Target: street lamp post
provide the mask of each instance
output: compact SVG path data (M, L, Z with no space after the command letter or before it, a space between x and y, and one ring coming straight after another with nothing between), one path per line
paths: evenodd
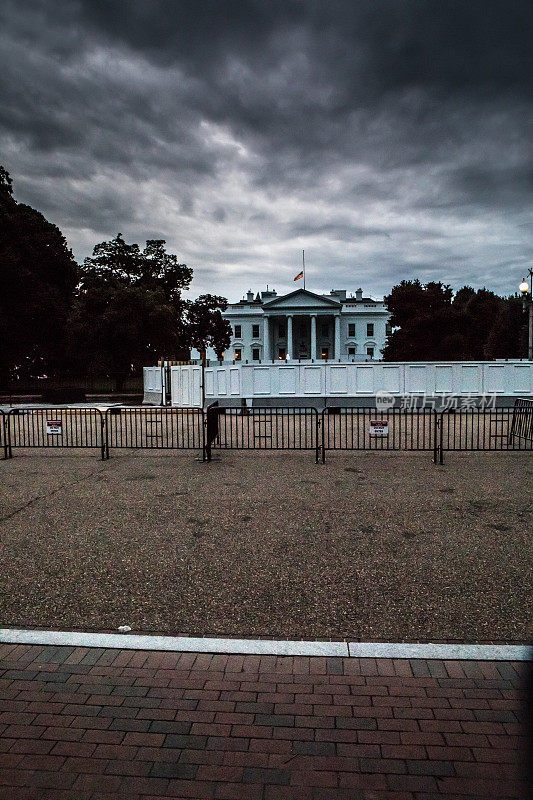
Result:
M520 292L522 296L524 307L524 311L527 307L528 311L528 359L533 361L533 298L532 294L533 288L533 269L528 270L529 281L524 278L519 287Z

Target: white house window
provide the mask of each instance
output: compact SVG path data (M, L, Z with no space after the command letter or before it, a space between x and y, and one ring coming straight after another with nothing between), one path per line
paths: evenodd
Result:
M356 348L354 347L349 347L348 350L348 355L351 356L355 356L356 352Z
M236 324L234 328L234 334L235 338L242 338L242 327L240 324Z
M235 348L235 355L234 357L235 361L241 361L242 359L242 349L240 348Z
M286 334L285 325L281 324L279 324L278 331L279 338L285 338Z
M329 335L329 325L326 323L321 325L321 333L323 338L327 338Z
M349 323L348 328L348 336L352 338L356 336L356 327L355 323Z
M281 360L285 360L286 358L286 349L284 348L279 348L278 351L278 359Z
M367 336L374 336L374 324L372 323L367 323Z
M374 358L374 347L367 347L366 350L367 356L370 358Z
M253 348L252 351L252 360L255 361L259 361L260 359L260 352L259 348Z
M321 358L325 360L328 360L329 356L329 349L327 348L322 348L321 354Z
M259 324L253 324L252 327L252 338L256 339L259 338L260 335L259 330Z

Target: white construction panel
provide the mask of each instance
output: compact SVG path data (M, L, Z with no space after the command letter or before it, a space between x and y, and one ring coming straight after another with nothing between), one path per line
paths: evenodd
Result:
M321 395L324 393L322 389L323 381L322 374L323 376L323 366L303 366L303 386L304 388L303 395Z
M192 372L186 369L180 368L181 376L181 401L180 405L187 407L190 406L190 384L192 376Z
M337 395L346 395L348 392L348 367L345 365L336 365L325 368L329 371L329 380L327 383L328 394Z
M263 367L253 367L253 394L260 396L271 396L271 371L274 367L265 366Z
M511 373L509 382L510 386L509 393L528 395L533 392L533 363L528 364L519 364L511 365Z
M477 364L462 364L460 371L460 390L462 394L480 395L483 391L483 373L482 366Z
M189 398L191 407L198 408L202 407L202 367L198 366L193 366L191 370L190 397Z
M435 367L435 393L444 393L448 394L453 392L453 367L450 365L437 365Z
M143 391L144 393L143 402L147 404L155 404L160 405L163 401L163 394L162 367L145 367L143 370Z
M486 365L484 385L484 391L487 393L504 393L506 390L506 374L507 370L506 365L503 364L499 365Z
M393 394L399 394L402 390L402 377L401 372L403 371L400 366L383 366L382 371L382 386L378 388L384 389Z
M278 368L279 372L279 394L284 396L289 395L296 395L298 388L298 367L294 366L283 366Z
M405 367L405 391L410 393L431 394L431 367L427 365L410 365L408 363Z
M230 394L233 396L240 396L240 369L237 367L232 367L229 369L230 385Z
M370 395L374 394L374 366L367 366L363 367L355 366L356 382L356 393L361 394Z
M204 374L205 386L205 393L206 397L213 397L215 393L215 381L214 376L213 369L207 367Z
M217 384L217 396L227 396L227 367L216 368Z

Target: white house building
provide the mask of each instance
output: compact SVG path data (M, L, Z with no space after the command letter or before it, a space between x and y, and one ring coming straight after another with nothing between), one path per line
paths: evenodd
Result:
M352 296L347 296L347 290L333 290L327 295L316 294L308 290L300 289L281 296L268 289L255 295L250 291L239 302L230 304L223 315L231 324L233 333L230 347L224 355L224 361L261 362L276 360L368 361L380 360L389 330L389 314L384 303L365 296L360 288Z

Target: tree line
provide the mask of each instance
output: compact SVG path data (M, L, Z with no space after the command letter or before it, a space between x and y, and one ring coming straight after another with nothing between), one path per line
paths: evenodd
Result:
M523 311L521 298L516 295L501 297L484 288L476 290L466 285L454 294L451 287L440 282L429 282L424 285L418 280L401 281L384 299L391 314L390 323L393 330L389 336L383 354L384 359L389 361L486 360L524 357L527 349L527 321Z
M92 256L77 264L61 231L36 210L14 200L11 175L0 165L0 381L23 377L64 373L112 375L119 383L130 374L162 358L188 359L191 347L203 352L210 345L220 357L230 343L231 327L221 314L227 307L227 299L218 295L205 294L192 301L182 295L192 282L193 270L178 261L177 256L166 251L165 240L148 240L144 248L126 242L119 232L114 239L96 244Z

